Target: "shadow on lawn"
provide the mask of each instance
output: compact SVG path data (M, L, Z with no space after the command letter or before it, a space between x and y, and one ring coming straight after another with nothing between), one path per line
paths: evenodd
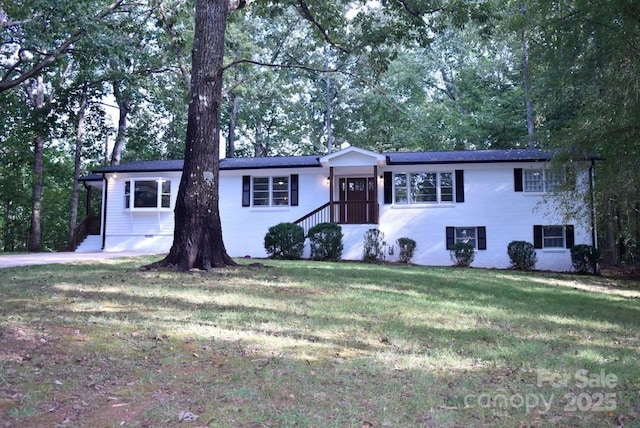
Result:
M37 317L43 310L60 319L102 319L135 324L155 325L158 329L193 325L235 332L249 331L256 335L286 338L341 348L353 348L369 352L378 352L400 343L394 352L411 353L443 348L460 355L485 361L527 360L544 357L557 360L559 355L579 365L594 366L598 359L611 360L618 364L631 364L638 342L633 329L640 317L637 300L546 286L536 283L499 281L491 272L440 268L415 268L357 265L352 269L334 269L332 264L308 264L292 268L280 267L259 271L242 268L222 273L158 274L135 271L123 272L122 267L88 270L71 268L43 278L39 269L19 280L17 286L30 288L29 299L7 300L16 315ZM414 308L421 304L425 311L443 311L453 318L458 314L471 317L471 326L439 325L422 321L414 323L401 317L403 307ZM239 296L239 303L222 303L230 293ZM207 302L195 302L191 292L198 292ZM144 295L150 290L156 288L161 296ZM610 343L605 343L601 337L610 337Z
M142 272L121 265L94 269L67 267L50 275L45 268L0 272L0 289L3 295L0 337L9 337L8 325L57 327L67 332L96 328L124 330L86 356L83 342L65 342L60 351L70 354L49 362L50 354L39 355L33 348L30 361L45 364L38 382L84 382L68 395L84 396L99 393L111 397L132 396L135 387L141 396L154 397L130 413L154 426L172 426L177 412L186 406L216 422L234 419L237 426L364 426L366 421L376 426L506 426L536 425L595 426L614 423L601 412L567 413L559 400L550 413L530 412L509 402L505 407L478 401L479 394L517 396L563 395L568 389L537 388L534 368L596 371L603 366L609 373L624 373L634 377L619 380L619 408L625 412L639 403L627 390L636 391L640 374L636 364L638 344L635 329L640 316L636 300L498 279L491 273L471 270L362 266L345 269L328 264L313 265L278 263L271 269L252 270L243 268L214 273L175 274L166 272ZM443 325L435 319L407 319L402 310L442 312ZM203 337L180 336L195 325L203 326ZM58 391L41 410L45 412L66 395ZM21 367L30 371L29 360L3 378L8 385ZM282 340L280 351L274 353L267 343L274 339ZM120 422L125 416L110 407L108 416ZM111 420L103 414L94 421ZM105 354L116 348L118 355ZM129 365L117 365L120 358Z

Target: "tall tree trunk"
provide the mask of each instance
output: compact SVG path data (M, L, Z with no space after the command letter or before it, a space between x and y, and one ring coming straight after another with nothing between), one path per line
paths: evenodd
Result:
M226 157L231 158L235 156L235 133L237 118L238 103L236 94L232 94L231 105L229 115L230 116L228 134L227 142Z
M325 127L327 138L327 152L329 153L333 152L332 117L332 108L331 85L331 81L328 75L325 78L325 91L326 89L325 98ZM325 50L325 61L324 66L327 70L329 65L328 54L328 50Z
M531 95L532 87L530 73L528 50L528 37L526 29L527 15L527 8L523 0L520 5L524 20L521 37L522 51L523 80L525 101L528 144L529 149L535 147L534 131L533 110L531 99Z
M127 124L127 119L131 106L130 101L122 91L120 86L122 82L118 81L113 81L112 84L115 99L119 109L119 117L118 128L112 152L110 164L113 165L119 165L120 163L122 152L126 138Z
M165 258L152 266L176 266L178 270L185 271L195 268L208 270L217 267L237 265L228 255L223 242L219 206L219 137L222 94L223 57L226 26L229 10L228 0L196 0L196 14L189 107L184 166L175 208L175 220L174 241L169 253Z
M41 211L43 188L43 162L45 137L43 135L43 131L44 121L42 117L44 105L44 81L42 76L37 76L34 100L34 108L38 115L38 123L33 150L34 161L33 166L32 203L31 218L28 242L28 251L35 252L42 251Z
M79 198L80 182L79 183L80 174L82 147L84 137L87 100L88 83L85 82L82 90L79 107L77 121L77 125L75 141L74 160L74 171L70 212L69 227L69 245L73 244L75 231L77 223L77 214L79 202Z

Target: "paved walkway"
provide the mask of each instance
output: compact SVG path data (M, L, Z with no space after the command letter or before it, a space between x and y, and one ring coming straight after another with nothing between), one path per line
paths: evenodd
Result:
M125 251L121 252L83 252L79 253L73 252L30 253L5 255L0 255L0 268L6 268L20 266L52 264L59 264L80 262L89 261L96 261L116 258L131 257L154 254L150 252L136 252Z

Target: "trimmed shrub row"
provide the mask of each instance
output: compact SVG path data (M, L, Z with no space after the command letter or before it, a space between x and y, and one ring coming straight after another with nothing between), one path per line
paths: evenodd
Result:
M331 261L337 261L341 259L343 248L343 235L340 225L333 223L321 223L311 228L306 238L302 226L291 223L281 223L270 228L264 239L265 248L270 258L279 259L298 259L302 257L305 239L309 237L312 260ZM512 269L527 271L535 269L537 258L536 250L531 242L523 241L513 241L508 244L507 251ZM572 247L570 251L573 269L579 273L597 273L597 265L600 259L600 251L592 246L579 244ZM371 229L365 232L362 261L369 263L379 263L383 261L385 248L384 233L377 229ZM475 256L475 250L472 244L461 242L457 242L450 249L451 259L455 266L466 267L471 265ZM416 241L410 238L403 237L396 240L399 250L399 261L403 263L410 263L416 248Z

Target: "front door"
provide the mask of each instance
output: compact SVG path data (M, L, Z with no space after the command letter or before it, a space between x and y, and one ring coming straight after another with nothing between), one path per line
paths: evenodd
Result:
M361 177L357 178L340 178L339 182L340 186L340 223L354 224L376 223L375 211L377 207L376 200L376 187L375 178L371 177Z

